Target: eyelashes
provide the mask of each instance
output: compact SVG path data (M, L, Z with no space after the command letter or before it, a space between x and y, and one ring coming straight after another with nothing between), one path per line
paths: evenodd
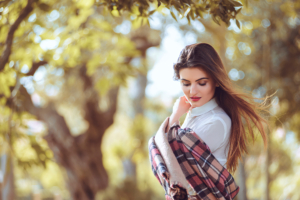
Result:
M205 83L203 84L197 84L201 86L205 86L207 84ZM183 84L183 86L189 86L191 84Z

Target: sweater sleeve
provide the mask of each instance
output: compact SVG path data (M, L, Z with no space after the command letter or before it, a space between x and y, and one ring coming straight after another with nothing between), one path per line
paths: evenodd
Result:
M222 146L225 142L226 137L229 133L228 134L231 125L231 121L229 117L226 115L218 115L220 116L215 116L212 120L203 127L199 128L197 128L194 130L197 135L208 145L212 153Z

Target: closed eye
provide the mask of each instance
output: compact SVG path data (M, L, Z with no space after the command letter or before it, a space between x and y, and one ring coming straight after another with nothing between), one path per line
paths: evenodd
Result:
M206 84L207 83L201 84L199 83L200 86L205 86ZM183 86L189 86L191 84L183 84Z

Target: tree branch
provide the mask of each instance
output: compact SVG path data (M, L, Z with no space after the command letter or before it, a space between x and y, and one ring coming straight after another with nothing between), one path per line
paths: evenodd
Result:
M33 9L33 6L34 0L28 0L28 2L26 6L21 12L21 13L17 19L12 25L9 30L5 44L5 48L0 59L0 72L3 71L4 68L6 63L8 62L11 51L13 41L14 33L17 29L22 21L30 14Z
M83 88L84 90L85 101L84 106L84 116L85 120L89 122L89 129L85 132L83 141L92 142L90 141L97 142L101 142L103 135L105 131L113 122L113 118L115 113L117 109L118 86L116 88L112 88L108 91L109 103L109 107L107 111L103 112L100 110L99 105L100 97L98 92L94 88L94 84L92 78L86 74L86 65L80 66L80 77L83 82L84 86Z
M20 110L24 110L36 116L38 118L37 119L41 120L46 123L46 124L48 128L48 134L45 138L47 140L48 135L50 135L55 138L62 143L64 143L67 148L72 146L74 137L72 136L68 126L64 118L59 114L51 103L45 107L36 107L33 103L30 96L27 91L24 87L25 86L21 85L19 91L19 95L21 96L12 100L11 100Z
M113 124L114 115L117 109L117 103L119 88L121 87L117 86L115 86L111 88L108 93L108 96L110 100L109 107L104 113L105 119L106 119L106 123L105 124L109 126L112 124Z
M47 61L38 61L40 62L35 62L33 63L31 68L29 72L24 75L26 76L33 76L34 74L40 66L47 64Z

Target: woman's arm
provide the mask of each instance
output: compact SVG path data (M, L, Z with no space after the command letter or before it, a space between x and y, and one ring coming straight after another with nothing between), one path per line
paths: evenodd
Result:
M231 120L229 116L225 114L217 114L212 118L211 118L209 123L205 124L205 126L204 126L199 123L199 127L196 126L194 129L195 133L208 145L211 151L211 152L215 152L227 140L230 134L231 122Z
M188 112L188 111L191 107L191 105L190 103L186 103L187 100L185 96L182 96L178 98L174 104L173 109L173 111L170 117L168 125L165 130L165 132L168 132L170 128L175 122L179 124L179 120L182 115Z
M175 122L179 124L179 120L181 116L177 115L179 114L173 113L172 113L169 119L169 122L166 128L165 132L168 132L170 128Z

